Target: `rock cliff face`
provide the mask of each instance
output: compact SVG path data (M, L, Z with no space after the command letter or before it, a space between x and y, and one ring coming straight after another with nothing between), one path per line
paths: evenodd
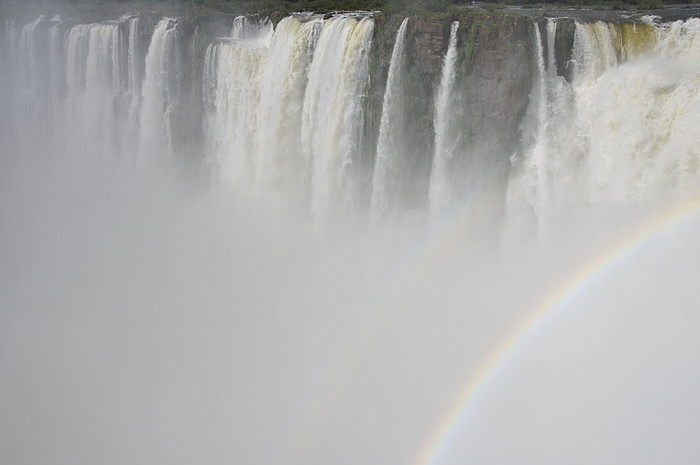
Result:
M458 119L463 126L458 132L466 135L457 142L456 150L465 155L454 159L449 171L468 180L472 185L491 184L495 178L506 177L510 157L519 141L519 124L527 108L533 70L532 49L532 19L521 16L498 14L466 14L433 16L410 18L406 48L407 60L405 99L406 112L409 116L405 132L410 150L405 155L410 158L412 179L406 183L412 187L405 192L406 203L415 205L427 197L428 183L435 142L434 103L439 85L452 22L459 21L456 83L453 94L454 108L462 115ZM387 71L396 32L403 17L379 18L372 50L370 103L374 117L373 133L377 131Z
M575 20L568 18L559 18L556 23L556 31L554 47L555 59L557 66L557 74L565 77L570 83L572 76L571 56L573 47L575 29Z
M464 139L459 141L459 151L468 155L456 159L450 171L454 176L464 178L477 192L480 186L495 185L494 181L505 181L510 164L509 160L520 141L520 122L527 109L533 73L532 32L532 21L523 17L499 15L482 15L466 17L464 23L460 22L460 41L462 53L455 95L457 107L462 109L464 117L458 119L464 126L457 132L464 134Z

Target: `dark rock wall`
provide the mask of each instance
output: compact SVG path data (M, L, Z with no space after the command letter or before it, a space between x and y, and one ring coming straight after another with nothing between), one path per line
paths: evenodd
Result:
M555 59L557 66L557 74L565 77L567 81L571 82L573 71L573 67L571 61L575 30L575 20L568 18L559 18L556 23L556 29L554 49L555 49Z
M405 86L406 134L410 169L404 182L405 207L421 207L426 202L435 143L434 113L435 101L441 78L444 57L447 51L452 20L459 20L455 90L451 96L453 113L450 133L455 135L457 144L450 168L454 183L468 193L505 180L510 164L510 157L520 141L520 122L527 109L533 73L532 19L514 15L473 13L461 15L440 15L410 18L408 28ZM370 68L372 79L370 97L373 119L372 134L376 144L384 90L392 49L402 16L393 16L388 18L378 17Z
M533 57L533 24L530 19L519 16L485 14L464 18L460 23L458 46L458 71L454 95L457 115L454 119L460 125L456 134L462 134L450 171L454 185L461 188L460 197L466 198L470 194L482 194L494 186L505 182L510 166L510 158L521 141L520 126L528 105L535 61Z
M435 109L434 102L441 78L444 57L449 42L450 22L437 18L409 18L407 45L407 59L405 101L407 120L406 136L408 140L406 155L406 176L404 180L405 187L402 193L403 208L423 207L427 199L434 146L434 119Z

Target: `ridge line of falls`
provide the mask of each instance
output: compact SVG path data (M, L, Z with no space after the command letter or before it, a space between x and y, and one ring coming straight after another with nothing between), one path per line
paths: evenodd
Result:
M440 84L435 102L434 130L435 134L435 147L429 187L429 206L432 218L440 216L440 210L452 206L452 202L457 201L453 197L447 176L449 162L455 155L456 146L455 131L451 126L454 117L453 94L456 75L457 47L457 32L460 25L459 21L452 21L448 48L443 61L443 66Z
M384 94L375 162L370 210L370 214L373 221L377 221L390 215L398 205L400 199L396 197L401 193L402 163L402 155L406 153L405 139L404 89L405 58L406 54L405 45L409 18L407 17L402 22L397 32L389 66L386 88Z
M432 218L437 210L477 203L471 196L508 177L492 204L501 203L507 211L505 230L529 230L543 238L555 217L569 206L640 203L667 190L679 195L695 183L695 148L687 120L694 111L693 64L697 19L658 24L649 19L632 24L576 22L570 54L557 63L557 19L539 22L533 33L532 85L514 151L482 109L498 97L498 109L512 103L512 87L499 87L502 81L485 79L460 52L458 26L452 23L432 104L435 144L428 154L412 146L423 130L406 111L427 108L415 102L431 101L415 88L417 96L405 94L404 75L419 76L417 51L411 48L411 62L406 64L409 18L402 19L392 48L386 86L382 96L376 151L373 161L371 125L369 59L375 25L370 14L340 14L327 19L312 15L295 15L282 19L275 29L265 20L234 19L228 37L211 42L201 63L192 59L192 35L181 20L162 18L152 31L149 44L141 40L143 20L136 16L90 24L65 25L59 17L40 17L24 25L10 19L4 22L3 58L10 66L3 71L2 132L10 153L36 156L54 151L92 163L99 160L145 168L188 159L193 166L206 161L213 179L312 216L321 225L334 216L368 212L373 221L413 206L410 196L425 197ZM425 191L411 175L418 167L412 157L433 161ZM201 84L191 85L200 73L187 70L203 63ZM501 170L501 159L512 151L511 165ZM486 59L477 47L473 59ZM595 116L605 108L606 119Z

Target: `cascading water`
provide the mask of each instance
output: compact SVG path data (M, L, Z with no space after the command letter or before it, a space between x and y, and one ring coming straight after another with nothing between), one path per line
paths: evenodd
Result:
M435 215L443 208L451 206L455 200L450 191L448 172L450 159L455 156L455 132L450 123L453 116L452 96L455 78L457 53L457 32L459 28L459 21L454 21L451 26L450 38L447 52L444 59L442 74L435 105L435 150L430 181L429 199L431 212Z
M405 137L403 121L405 117L403 106L403 82L405 54L405 43L409 18L405 18L399 27L390 62L382 112L372 188L371 213L375 219L379 219L390 213L399 203L397 196L400 192L401 176L401 155L407 150L403 143Z
M84 162L121 160L126 165L135 165L139 149L145 151L149 141L157 152L163 149L167 116L163 116L162 107L171 105L170 99L175 99L173 87L182 64L166 46L152 52L150 76L145 83L149 88L142 96L143 58L140 49L139 17L126 17L120 20L66 27L58 15L49 23L42 17L20 29L11 21L7 22L4 33L10 73L3 73L10 86L6 90L10 111L3 114L7 122L4 129L15 127L19 130L10 130L5 142L14 145L13 151L37 156L41 154L69 158L80 156ZM155 82L162 73L171 75L162 82ZM161 64L171 66L169 70L153 69ZM151 124L140 131L139 122ZM162 135L155 127L161 125Z
M51 88L51 105L54 133L52 137L55 139L58 134L58 129L55 124L62 120L61 116L61 100L64 96L66 83L65 82L65 77L63 49L63 29L60 16L52 18L52 25L49 29L48 34L49 69Z
M699 100L696 85L700 69L691 57L697 57L699 48L697 40L700 29L700 19L691 20L658 26L655 35L647 35L644 26L635 33L622 35L621 50L648 48L648 52L618 66L605 69L595 82L590 81L590 75L599 74L595 63L586 62L581 53L597 34L600 25L578 25L575 46L576 57L581 64L574 80L578 130L588 132L585 160L587 195L591 202L598 203L612 201L620 204L639 201L644 202L671 192L681 195L697 188L699 172L695 161L700 154L697 138L692 138L692 118L698 108ZM599 54L606 56L614 46L598 41ZM619 30L615 25L607 25L610 30ZM595 116L601 112L606 115L603 119ZM624 58L620 52L619 61ZM598 107L594 113L593 104Z
M548 80L554 78L550 72L557 69L551 61L554 57L553 46L549 53L550 63L545 64L544 50L540 30L537 25L534 29L534 36L536 67L534 83L530 96L530 104L525 122L524 136L528 139L523 141L523 145L529 145L522 168L523 174L517 179L511 182L509 189L510 220L517 225L511 227L523 230L526 225L522 219L523 213L534 213L534 218L529 218L537 226L542 226L546 223L545 216L550 186L551 166L547 163L551 160L548 148L549 125L551 120L548 115L549 109ZM547 44L553 44L556 26L553 20L549 19L547 25Z
M271 42L266 43L266 34L255 33L246 25L246 38L220 40L209 47L206 59L204 88L208 99L207 140L220 177L238 186L254 190L258 195L271 198L273 202L300 206L300 210L309 210L319 223L324 223L331 212L356 210L362 196L362 163L367 156L360 153L361 142L358 138L364 123L365 108L363 104L368 80L368 59L374 23L367 15L341 15L324 21L321 16L297 15L285 18L278 25ZM238 38L242 33L234 31L233 35Z
M267 49L265 44L255 39L230 39L217 40L208 47L205 60L204 89L205 96L208 100L208 111L206 129L208 155L219 177L241 187L249 187L253 182L255 171L257 108L260 97L261 78L267 55Z
M321 16L298 15L285 18L278 24L269 52L269 58L263 71L261 99L258 106L260 118L257 128L256 178L258 192L274 192L279 203L288 192L288 199L293 198L297 201L301 200L308 209L310 174L310 161L304 157L301 142L302 111L309 70L314 51L323 23Z
M358 19L352 16L340 16L329 21L321 32L309 73L308 83L304 100L302 127L302 148L312 167L312 193L311 212L322 222L334 211L356 211L362 195L361 165L363 154L359 153L362 146L361 134L365 113L363 98L368 80L367 66L374 24L371 18Z
M272 22L267 18L252 17L244 16L238 16L234 19L231 31L230 38L241 40L254 40L269 46L271 40L273 35L274 29Z
M123 47L120 24L92 24L75 26L67 32L66 47L68 62L66 108L66 126L65 133L69 141L78 141L85 133L94 136L87 140L82 153L90 159L115 159L121 152L121 140L123 117L120 113L128 111L128 102L120 100L120 96L125 95L127 85L126 52Z
M556 74L552 53L546 66L539 29L535 28L537 71L531 97L531 104L524 127L524 158L511 175L509 190L509 219L518 231L523 228L523 218L531 211L541 235L547 228L551 218L575 205L608 205L639 204L696 188L698 173L693 162L699 155L697 143L689 134L689 118L698 104L693 84L699 70L685 60L695 52L692 38L697 35L698 19L655 26L648 21L637 26L602 23L576 23L572 62L574 67L571 84ZM549 20L547 44L553 44L555 28ZM677 42L685 43L683 54L677 55ZM668 49L664 44L675 44Z
M180 41L181 37L176 19L170 18L163 18L156 27L145 59L145 67L142 91L142 105L140 115L139 157L142 166L148 166L163 153L167 157L173 157L175 150L173 143L173 123L175 107L180 99L182 91L179 72L184 62Z
M10 109L10 124L12 128L9 135L14 144L14 148L19 154L28 157L44 154L47 148L46 143L51 131L50 126L53 122L50 117L51 86L45 78L49 73L49 67L47 50L46 21L45 16L40 16L36 20L21 27L13 21L9 23L6 32L8 44L8 55L10 66L7 71L15 91L10 93L11 105L5 108Z
M141 93L142 70L141 63L141 54L139 41L140 27L140 18L134 17L129 19L128 46L128 90L131 96L132 105L131 110L136 110L140 101Z

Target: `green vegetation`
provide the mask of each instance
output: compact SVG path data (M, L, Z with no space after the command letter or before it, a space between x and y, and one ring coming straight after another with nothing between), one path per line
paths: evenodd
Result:
M335 11L380 10L387 10L387 0L40 0L36 1L18 0L4 0L4 5L0 10L37 10L50 11L58 9L76 13L82 16L98 10L106 13L132 11L146 11L174 15L185 15L196 16L219 13L230 14L258 14L269 15L273 13L281 14L298 11L331 12Z
M165 14L199 16L219 13L232 14L245 14L282 15L295 11L310 11L326 13L335 11L378 10L388 14L418 14L442 12L456 13L470 7L488 11L494 11L506 5L520 5L533 8L544 8L558 5L565 6L599 6L609 9L620 9L634 6L646 10L662 8L664 4L677 3L672 0L493 0L474 2L470 0L41 0L37 1L17 0L5 0L0 13L15 10L49 11L58 9L74 11L81 16L90 16L99 10L103 14L131 11L146 11Z
M465 57L464 64L470 64L473 58L475 48L477 44L478 40L478 34L481 27L481 23L475 22L477 23L472 24L466 44L464 48Z

